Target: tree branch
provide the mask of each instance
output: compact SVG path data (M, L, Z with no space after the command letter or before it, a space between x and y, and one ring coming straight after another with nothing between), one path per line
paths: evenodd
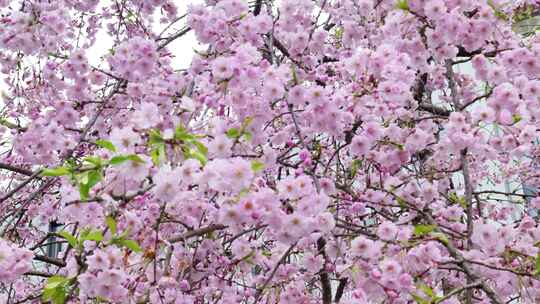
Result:
M323 256L324 260L323 267L320 272L320 278L322 293L322 304L330 304L332 300L332 290L328 273L326 270L326 266L327 258L325 252L326 240L322 237L317 240L317 245L319 253Z
M23 188L32 181L38 177L41 172L41 170L37 170L39 171L34 172L31 176L22 182L6 194L1 198L0 199L0 203L1 203L8 199Z
M30 271L25 273L24 274L24 275L29 276L47 277L51 277L54 275L49 273L37 271Z
M66 265L67 264L63 261L62 260L46 256L40 255L35 255L34 258L34 260L40 261L60 267L65 267Z
M424 96L428 79L428 73L424 73L419 75L417 79L415 84L412 89L413 97L418 103L418 110L425 111L435 115L446 117L450 116L450 111L446 109L431 104L431 101L428 102L424 101Z
M187 27L182 30L181 30L177 33L169 37L164 39L165 41L157 47L158 52L159 51L166 47L167 45L171 43L175 40L183 36L190 31L191 31L191 27Z
M449 240L444 240L440 238L436 239L446 248L450 255L455 261L455 262L463 271L470 280L477 281L479 280L479 277L470 270L469 266L469 262L466 261L461 254L453 245ZM495 304L503 304L504 302L500 300L495 292L482 280L480 287L486 294L491 301ZM432 216L426 213L423 213L424 217L428 220L429 224L432 225L437 226L437 222L433 218ZM435 228L436 231L441 232L439 228Z
M254 15L256 16L260 14L262 6L262 0L256 0L253 12L253 16Z
M483 282L479 281L481 282L477 282L465 285L459 288L453 290L439 299L438 297L434 304L436 304L444 302L446 300L450 299L452 296L457 295L466 290L468 290L480 287L481 286Z
M209 225L209 226L194 230L189 231L180 235L175 236L171 237L168 241L171 243L179 242L180 241L184 241L190 238L204 235L205 234L215 231L220 230L227 228L227 226L218 224L213 224L215 225Z
M255 295L255 297L254 304L258 303L259 302L262 295L262 294L267 287L277 271L277 270L281 264L285 262L285 260L289 255L292 251L295 246L296 246L296 242L290 246L286 252L282 255L280 259L277 263L272 270L270 274L265 281L260 289L258 289Z
M483 95L479 96L478 96L470 101L465 103L465 104L461 106L460 110L464 110L465 109L469 106L473 104L482 99L490 97L492 93L492 90L489 90L489 92Z
M345 288L348 282L348 278L344 277L346 278L342 278L339 280L339 284L337 288L334 300L335 303L339 303L344 293Z
M3 163L0 163L0 169L2 169L10 171L24 175L29 176L30 176L35 173L29 170Z
M458 46L458 53L456 57L472 57L476 55L482 54L486 57L494 57L499 53L510 49L495 50L483 53L484 49L479 49L472 51L468 51L462 46Z
M450 115L451 111L445 109L434 105L425 103L421 103L420 105L419 103L418 109L421 110L428 112L432 114L441 116L446 117L447 117Z

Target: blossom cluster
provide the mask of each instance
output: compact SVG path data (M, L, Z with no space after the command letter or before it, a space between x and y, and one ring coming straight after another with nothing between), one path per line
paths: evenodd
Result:
M540 303L540 206L538 165L540 158L540 35L536 29L522 26L540 15L539 1L435 0L283 0L279 1L213 0L189 2L185 13L181 1L164 0L88 1L0 0L0 68L2 83L0 127L0 301L19 304L36 300L55 303L393 303ZM188 67L178 68L176 58L192 47L196 49ZM183 45L186 35L194 35L199 45ZM109 36L110 46L101 49L99 35Z
M13 282L20 277L25 273L32 270L33 253L25 248L21 248L15 245L10 243L4 239L0 239L0 282L5 283Z

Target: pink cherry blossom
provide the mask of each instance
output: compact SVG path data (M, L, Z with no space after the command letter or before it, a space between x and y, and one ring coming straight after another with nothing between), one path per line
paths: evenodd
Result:
M0 0L0 301L11 304L32 302L77 303L325 303L540 303L538 276L540 158L540 35L535 21L540 13L540 2L532 0L475 1L471 0L288 0L274 1L218 0L196 1L150 0L109 1L89 0Z

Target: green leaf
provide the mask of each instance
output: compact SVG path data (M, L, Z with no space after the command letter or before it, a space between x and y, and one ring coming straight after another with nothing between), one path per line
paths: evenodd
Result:
M56 288L61 285L66 283L70 280L67 278L62 276L56 275L55 275L48 278L45 287L45 289L52 289Z
M81 236L81 241L94 241L99 242L103 240L103 236L101 231L97 230L93 230L95 231L91 231L87 234L82 237Z
M43 295L42 297L44 302L48 302L54 304L64 304L66 300L67 297L65 287L62 286L57 288L52 289L48 289L44 290Z
M396 8L407 11L409 11L409 7L408 2L407 0L398 0L396 4Z
M430 235L431 236L437 239L443 243L445 244L449 244L449 240L447 236L443 233L439 232L431 232Z
M10 122L4 118L0 118L0 125L2 125L11 129L20 129L20 127L16 124Z
M405 145L394 142L390 141L387 143L395 147L401 151L405 150L404 149L404 146Z
M237 128L230 128L226 133L227 136L232 139L236 139L240 137L241 135L241 133L239 129Z
M254 161L251 162L251 165L252 171L257 172L264 170L265 165L262 162L254 160Z
M61 276L56 275L49 278L48 279L45 285L43 293L42 298L44 302L51 302L54 304L64 304L67 296L66 291L66 287L71 279Z
M199 141L197 140L195 140L192 142L194 146L195 145L200 153L206 156L208 154L208 150L206 146Z
M190 149L185 153L185 157L188 158L192 158L196 159L200 162L202 166L205 166L207 162L207 159L205 155L200 152L195 150Z
M243 136L247 141L251 141L253 136L251 132L245 131L244 130Z
M419 236L421 236L429 233L435 230L438 227L435 225L415 225L414 228L414 235Z
M112 235L115 235L117 231L117 225L116 221L113 217L109 216L107 216L105 221Z
M175 134L174 135L175 139L180 139L180 137L184 134L188 134L187 130L186 129L183 125L178 125L175 130Z
M150 145L163 144L164 142L164 140L161 134L160 130L154 129L149 132L149 140L148 144Z
M507 21L509 20L509 17L502 11L497 7L493 1L494 0L488 0L488 3L487 3L493 10L496 17L502 20Z
M112 152L116 152L116 149L114 145L110 141L106 140L98 140L94 143L99 146L108 150Z
M432 289L433 288L431 288L425 284L421 283L419 286L420 289L428 296L432 299L436 296L435 295Z
M160 164L161 160L166 159L165 144L160 144L162 145L158 145L153 149L151 151L151 156L153 163L157 166Z
M79 187L79 192L81 200L87 200L89 197L89 193L90 189L87 184L80 184Z
M142 252L142 249L136 241L132 240L126 240L120 239L122 240L118 240L117 243L122 246L126 247L133 251L137 253Z
M81 173L76 176L80 184L87 184L89 179L88 176L89 171L86 171Z
M344 28L343 27L340 27L336 28L334 35L336 39L337 40L341 40L343 36L344 30Z
M537 254L535 268L536 266L535 272L535 276L539 276L540 274L540 252Z
M356 160L353 160L351 165L350 172L352 178L354 178L355 177L357 173L359 168L360 168L362 164L362 160L358 159L354 159Z
M129 160L129 157L125 155L118 155L113 157L109 160L109 164L112 165L118 165L123 163Z
M70 233L67 231L63 230L57 233L64 238L69 244L71 247L76 248L78 245L78 240Z
M139 163L144 163L144 160L137 155L136 154L133 154L129 155L118 155L113 157L109 160L109 164L114 165L118 165L123 163L129 160L130 161L136 162Z
M244 136L247 141L248 139L248 141L252 139L252 133L246 131L246 129L253 121L253 117L247 117L243 122L240 128L241 129L235 128L230 128L226 133L227 136L232 139L238 139L242 136Z
M115 239L120 240L125 239L130 233L130 229L133 227L129 226L127 228L123 230L123 232Z
M101 181L102 180L102 176L100 171L98 170L88 171L88 181L87 183L89 188L91 188Z
M70 174L71 171L68 168L64 167L56 167L58 168L48 169L43 169L40 174L42 176L62 176Z
M145 163L145 161L139 156L135 154L132 154L127 156L130 161L137 163Z
M462 197L458 196L455 192L451 192L453 193L450 193L449 198L453 203L458 203L464 209L468 208L467 207L467 204L465 200L465 197Z
M194 158L198 160L201 164L203 166L205 166L207 162L207 160L206 156L205 156L201 153L197 151L193 153Z
M298 84L298 78L296 70L294 66L295 65L291 65L291 69L292 79L294 84Z
M84 161L92 164L96 166L97 167L101 167L102 165L102 159L100 157L96 156L88 156L84 158Z
M44 288L42 295L42 300L45 304L46 303L52 302L52 300L54 296L57 291L56 288L48 288L50 289Z
M411 294L411 295L415 301L416 303L421 304L430 304L430 301L423 298L416 294L412 293Z
M78 176L79 185L79 189L80 195L82 200L87 200L89 197L89 193L91 188L101 181L103 177L102 178L101 170L93 170L89 171L86 171L82 173Z
M255 254L255 250L251 250L249 254L248 254L239 260L244 261L247 263L251 265L254 265L252 258Z
M396 198L398 204L401 208L405 208L409 207L407 205L407 201L404 199L398 196Z
M155 165L159 165L160 160L159 153L158 149L153 149L151 152L151 157L152 161Z
M193 134L188 133L183 127L177 127L176 131L175 132L174 139L183 141L188 142L190 142L197 139L196 138Z
M249 195L249 189L245 188L241 190L237 196L237 200L239 200L243 197L245 197L248 193Z
M242 126L242 128L243 130L249 126L253 121L253 117L249 116L243 121Z
M534 7L531 5L529 6L519 10L518 12L514 12L513 20L515 23L529 19L534 18Z

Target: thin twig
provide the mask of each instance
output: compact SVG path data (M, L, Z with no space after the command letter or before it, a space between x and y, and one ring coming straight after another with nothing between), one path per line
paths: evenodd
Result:
M468 290L480 287L481 286L483 282L479 281L481 282L477 282L465 285L459 288L457 288L453 290L444 296L436 299L435 303L433 304L437 304L445 301L446 300L450 299L452 296L457 295L466 290Z
M24 175L29 176L30 176L35 173L30 170L25 169L7 164L3 163L0 163L0 169L2 169L10 171Z
M32 181L38 177L41 172L41 170L37 170L39 171L34 172L31 176L21 183L14 188L6 194L1 198L0 199L0 203L1 203L8 199L23 188Z
M174 41L179 38L183 36L190 31L191 31L191 29L190 27L186 27L175 34L165 39L165 41L157 47L158 52L159 51L166 47L166 46Z
M47 277L51 277L54 275L49 273L37 271L30 271L25 273L24 274L24 275L29 276Z
M34 260L40 261L60 267L65 267L66 265L67 264L63 261L62 260L46 256L40 255L35 255L34 258Z
M255 297L254 304L259 302L262 295L262 294L269 284L271 280L272 280L280 265L285 262L285 260L289 255L293 249L296 245L296 241L295 243L291 245L288 249L281 257L270 273L270 274L266 279L261 288L256 291Z
M221 230L222 230L228 227L227 226L218 224L214 224L198 229L189 231L180 235L175 236L171 237L168 241L171 243L179 242L180 241L184 241L190 238L203 235L214 231Z

